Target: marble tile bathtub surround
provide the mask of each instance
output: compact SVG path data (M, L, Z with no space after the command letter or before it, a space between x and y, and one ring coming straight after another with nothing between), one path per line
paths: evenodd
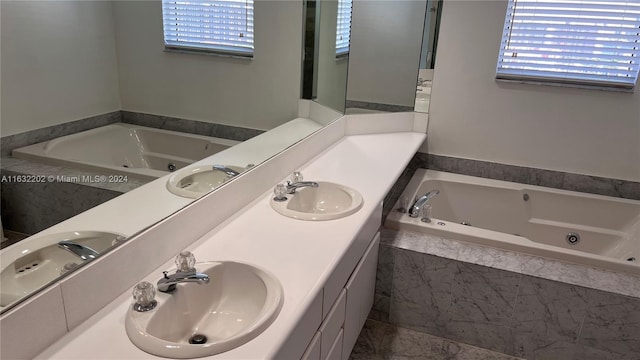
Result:
M3 181L0 190L2 222L4 228L27 234L34 234L121 195L124 191L102 188L80 183L64 180L65 176L58 172L38 172L39 176L55 177L54 180L26 182ZM22 176L28 176L31 174L3 169L0 171L0 175L6 179ZM76 177L81 176L76 173L70 177ZM55 169L57 167L47 167Z
M244 141L263 133L263 130L252 129L227 125L163 116L126 111L122 110L122 122L136 125L181 132L214 137L239 141Z
M560 189L631 199L640 200L640 182L569 173L511 165L437 155L421 153L416 153L418 167L479 177Z
M498 261L481 264L491 255L478 253L470 260L467 244L424 236L384 230L381 245L373 317L405 328L503 353L528 359L637 359L640 352L640 298L542 278L521 272L505 270L494 267ZM507 268L513 268L518 261L496 251L497 259L505 260Z
M0 156L5 157L10 156L12 150L21 147L84 131L114 123L121 122L122 119L120 110L104 114L51 126L21 133L7 136L0 137Z

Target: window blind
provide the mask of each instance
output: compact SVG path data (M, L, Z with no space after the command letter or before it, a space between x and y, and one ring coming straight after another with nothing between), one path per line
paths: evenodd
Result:
M337 28L336 35L336 56L340 57L349 54L350 38L351 19L352 9L352 0L338 0Z
M171 49L204 51L252 57L254 49L254 25L253 0L196 0L190 1L168 0L162 0L164 36L165 47Z
M636 84L640 67L640 0L617 1L612 0L509 0L497 67L497 79L518 80L609 87L632 90Z

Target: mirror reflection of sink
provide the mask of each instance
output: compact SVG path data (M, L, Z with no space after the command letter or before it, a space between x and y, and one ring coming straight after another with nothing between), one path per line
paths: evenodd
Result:
M1 257L2 271L0 275L0 307L5 307L40 288L57 278L64 272L72 269L93 257L86 257L84 261L80 256L58 246L58 242L65 241L76 245L80 248L93 250L98 254L111 247L113 243L125 239L122 235L113 233L89 231L79 231L53 234L41 236L22 241L3 250Z
M298 189L295 193L286 195L288 200L279 202L272 199L271 204L272 208L282 215L293 218L303 220L317 221L337 219L348 216L358 211L363 206L363 198L356 190L342 185L329 182L325 182L319 181L317 187L306 187Z
M245 264L233 262L208 262L195 264L198 271L207 274L211 281L207 284L199 284L187 283L179 284L173 293L158 293L156 309L145 312L137 312L131 306L125 320L127 334L132 342L142 350L155 355L171 358L193 358L214 355L237 347L251 340L268 328L278 315L284 299L282 287L274 277L261 269ZM197 344L189 342L198 339Z
M167 189L172 193L179 196L189 198L198 198L203 195L218 187L234 176L229 174L220 168L216 169L211 165L202 165L200 166L190 167L182 169L172 174L167 182ZM237 166L225 165L224 167L238 173L244 172L245 168Z

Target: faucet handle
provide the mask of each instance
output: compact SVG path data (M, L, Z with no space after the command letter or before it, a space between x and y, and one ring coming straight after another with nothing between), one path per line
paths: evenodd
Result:
M177 255L175 259L175 263L177 267L177 272L191 272L196 270L194 266L196 261L194 256L191 252L187 251L183 251Z
M291 183L302 182L303 180L303 176L301 172L297 171L292 173L290 180L291 178Z
M155 299L156 291L154 285L146 281L144 281L137 284L134 288L132 292L133 297L135 302L133 306L134 310L139 312L143 312L148 311L154 309L158 302Z
M277 184L274 188L274 195L275 195L273 199L274 201L279 202L286 201L287 199L286 195L287 193L287 187L283 184Z

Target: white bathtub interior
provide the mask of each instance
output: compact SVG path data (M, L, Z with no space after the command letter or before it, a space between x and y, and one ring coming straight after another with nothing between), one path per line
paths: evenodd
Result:
M437 188L440 194L428 201L431 206L431 223L426 223L395 211L390 214L386 223L387 227L422 231L458 240L478 242L487 245L525 252L529 252L533 247L535 253L566 260L567 251L593 255L622 262L632 262L628 259L640 258L640 201L609 197L480 178L429 170L419 169L402 195L411 200ZM579 242L572 244L567 239L574 239L579 236Z

